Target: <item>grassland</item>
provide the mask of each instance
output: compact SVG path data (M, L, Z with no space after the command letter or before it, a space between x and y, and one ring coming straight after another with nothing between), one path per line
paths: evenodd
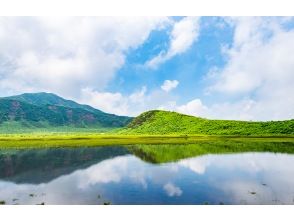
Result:
M254 136L246 137L242 136L210 135L125 135L106 133L108 134L100 134L88 132L87 133L79 132L78 133L72 132L65 133L59 132L53 132L37 133L15 134L0 134L0 148L26 148L31 147L35 148L46 147L71 147L94 146L124 145L141 144L185 144L209 141L240 141L263 142L294 142L294 136L289 135L275 136Z
M275 135L294 135L294 120L277 121L259 122L229 120L211 120L172 112L155 110L143 113L134 119L126 128L119 131L122 134L146 134L163 135L168 134L179 135L183 134L192 135L238 135L247 136L251 135L255 136L258 135L262 136Z
M225 120L211 120L180 114L175 112L157 111L150 111L142 114L134 119L127 127L114 129L84 128L68 127L70 126L51 127L44 129L37 129L28 127L24 131L23 127L18 127L17 122L12 122L7 124L3 123L0 127L0 148L15 147L19 148L26 147L70 147L93 146L118 145L145 144L183 144L196 143L206 141L237 141L278 142L294 142L294 120L282 121L260 122L237 121Z
M49 135L53 133L59 133L63 134L68 133L103 133L116 130L114 128L100 127L85 127L63 126L53 126L45 122L39 122L34 124L34 126L30 123L29 123L24 126L24 122L12 121L8 121L10 122L4 122L0 124L0 137L1 135L10 134L19 134L31 136L29 135L34 134L41 134L39 133L46 134L46 133Z

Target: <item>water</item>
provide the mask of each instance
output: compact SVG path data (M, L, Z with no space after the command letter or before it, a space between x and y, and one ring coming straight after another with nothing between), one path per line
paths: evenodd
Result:
M204 150L205 146L197 145L146 145L126 147L120 146L72 148L8 150L0 150L0 201L5 201L6 204L131 204L294 204L294 164L293 143L272 144L273 151L269 149L269 143L257 145L267 147L265 151L255 145L246 145L235 152L226 144L221 146L208 143L214 150Z

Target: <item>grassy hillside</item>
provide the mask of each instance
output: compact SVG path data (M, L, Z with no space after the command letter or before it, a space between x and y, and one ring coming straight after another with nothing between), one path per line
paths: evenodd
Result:
M154 110L143 113L137 117L124 129L118 132L122 134L154 134L158 135L173 134L190 134L213 135L294 135L294 120L281 121L259 122L224 120L212 120L180 114L175 112Z
M126 126L132 118L124 116L119 116L103 112L86 105L81 105L70 100L66 100L53 94L47 93L37 93L33 94L28 93L23 95L0 98L0 132L13 132L28 131L36 129L45 129L49 130L61 128L66 128L66 130L70 130L72 128L114 128Z

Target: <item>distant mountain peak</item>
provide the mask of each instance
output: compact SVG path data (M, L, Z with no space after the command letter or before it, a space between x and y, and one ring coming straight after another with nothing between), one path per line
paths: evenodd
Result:
M88 105L83 105L71 100L67 100L55 94L46 92L39 92L37 93L24 93L24 94L0 98L0 127L3 122L17 122L34 126L42 126L46 125L53 126L68 126L83 127L88 126L95 127L123 127L133 118L124 116L119 116L103 112Z

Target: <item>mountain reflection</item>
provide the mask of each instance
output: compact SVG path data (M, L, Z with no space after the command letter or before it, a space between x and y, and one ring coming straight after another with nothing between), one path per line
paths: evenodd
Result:
M5 150L0 151L0 179L6 180L10 180L17 183L40 183L47 182L58 177L59 176L71 173L75 170L85 168L100 161L117 156L128 154L128 149L121 147L101 147L97 148L89 147L85 147L81 148L59 148L37 149Z

